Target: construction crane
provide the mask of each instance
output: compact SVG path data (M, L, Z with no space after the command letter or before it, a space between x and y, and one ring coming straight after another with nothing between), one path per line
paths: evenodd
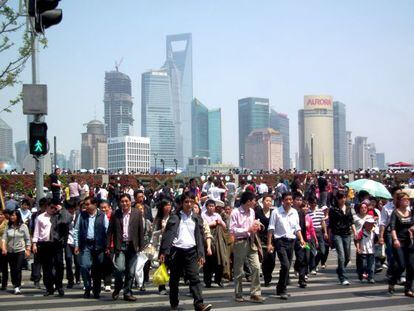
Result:
M119 69L119 68L123 61L123 57L118 61L119 62L115 61L115 68L118 73Z

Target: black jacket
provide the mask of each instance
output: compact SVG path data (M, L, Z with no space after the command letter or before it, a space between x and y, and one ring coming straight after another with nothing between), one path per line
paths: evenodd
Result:
M329 209L329 227L331 230L332 234L344 236L345 235L350 235L351 233L351 226L354 224L352 212L350 207L347 207L345 213L340 208L336 207Z
M108 217L102 211L98 210L96 216L94 227L94 236L95 244L94 246L96 250L104 250L107 245L107 238L105 224L105 217ZM89 223L89 214L85 211L80 213L78 217L79 225L78 239L79 245L79 249L82 250L86 247L88 227Z
M159 254L163 254L167 255L167 256L171 254L171 250L173 243L173 241L178 235L181 218L180 212L171 215L168 220L164 233L162 236L161 246L160 247ZM203 222L202 218L198 215L192 213L191 217L195 224L195 235L196 247L198 258L205 258L204 249L204 235Z
M65 208L62 208L56 212L51 218L51 225L52 223L50 234L50 240L54 242L58 242L63 244L67 243L68 238L69 234L69 230L70 230L73 217Z
M144 246L144 238L143 217L142 213L136 208L131 208L131 213L129 221L128 229L128 233L129 239L132 242L134 250L137 252L141 250ZM118 209L113 212L109 223L109 227L107 233L107 248L111 248L111 242L113 241L114 248L116 252L121 251L123 239L123 214L122 209Z

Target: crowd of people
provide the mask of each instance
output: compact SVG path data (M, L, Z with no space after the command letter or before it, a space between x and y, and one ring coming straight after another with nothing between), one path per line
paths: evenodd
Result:
M136 190L127 185L121 187L114 179L98 187L93 187L73 177L68 185L63 186L59 179L60 170L56 169L50 180L51 198L41 198L37 204L31 196L19 201L9 198L0 214L1 253L0 258L1 290L7 290L9 271L15 295L21 294L22 270L30 268L32 281L39 290L42 278L46 296L55 295L64 296L66 290L82 283L84 290L84 298L100 298L102 290L112 293L113 300L118 300L121 292L125 301L137 301L132 290L145 291L152 271L164 263L169 270L169 284L159 284L158 289L160 295L169 295L171 310L177 310L179 303L179 282L182 277L193 295L195 310L210 310L213 306L203 301L203 287L224 287L227 282L234 281L234 298L236 302L263 303L262 287L271 287L274 268L278 260L280 269L275 290L280 299L289 300L288 285L292 283L288 272L293 266L300 288L308 287L308 279L325 269L329 254L334 248L337 256L337 273L339 285L350 286L348 266L352 256L351 249L355 249L356 274L361 282L375 284L376 273L385 268L389 293L394 294L397 284L404 284L404 295L413 298L414 244L414 213L409 195L397 184L388 186L393 200L371 196L367 191L355 192L345 187L341 180L326 177L324 172L288 182L281 180L272 187L264 182L225 180L211 176L204 181L194 178L174 189L166 185L153 189L139 185ZM245 296L243 290L243 277L250 282L249 297ZM64 274L67 280L64 287Z

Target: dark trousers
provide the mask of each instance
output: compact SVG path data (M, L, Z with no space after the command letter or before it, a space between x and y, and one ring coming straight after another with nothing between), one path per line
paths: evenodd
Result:
M401 243L401 248L393 248L393 257L394 265L392 271L392 276L389 282L390 285L394 285L398 282L405 269L406 271L406 276L405 291L412 290L414 262L414 249L412 245L410 248L409 242L405 243Z
M305 277L305 276L307 272L307 263L306 250L301 246L300 241L296 239L294 245L295 258L296 258L294 265L294 269L298 272L299 278L299 283L306 282Z
M42 276L41 273L42 266L40 260L39 256L38 254L34 254L33 259L33 261L31 269L31 281L36 282L40 282Z
M104 250L96 250L93 244L87 244L81 251L79 254L79 260L82 278L84 283L85 290L89 292L92 288L92 282L93 284L93 294L99 294L101 290L101 282L103 274Z
M110 255L105 254L104 258L103 267L103 273L104 285L107 286L111 286L112 282L112 278L114 269L113 260L113 253L109 254Z
M179 281L183 271L189 282L190 291L193 297L195 310L198 310L199 306L203 303L202 288L199 276L199 268L196 248L182 249L173 247L171 250L171 254L168 259L168 266L170 270L170 279L169 283L170 291L169 295L170 303L172 307L178 306L179 302L178 292L179 294Z
M274 252L270 253L267 251L267 247L263 247L262 249L263 251L262 270L264 281L266 285L271 283L273 270L274 270L275 266L276 253Z
M328 244L325 240L324 243L325 251L321 258L321 262L320 260L321 265L326 265L327 260L329 255L330 248L329 243Z
M212 256L206 256L206 260L204 265L203 268L203 274L204 282L206 286L210 286L211 284L213 274L214 272L214 281L217 283L221 283L223 274L223 266L217 264L217 254L212 253Z
M63 244L56 242L38 242L38 254L42 265L43 275L43 280L47 291L52 292L56 289L61 289L62 287L64 271L63 250Z
M393 273L394 264L393 251L393 245L391 233L387 232L385 232L384 235L384 239L386 247L385 250L386 255L387 259L387 264L388 268L387 271L387 275L390 275L390 277Z
M25 257L25 251L21 251L23 252L13 253L8 253L7 256L7 260L9 264L10 268L11 282L12 280L13 287L19 287L21 286L22 274L22 270L23 264Z
M80 279L80 268L78 255L74 255L74 246L67 244L65 248L65 255L66 273L66 277L68 281L68 284L74 284L75 279L76 280L76 284ZM73 262L75 266L75 275L73 272Z
M294 244L295 240L291 239L279 238L281 239L275 239L275 245L277 253L278 258L280 262L280 267L279 280L276 289L277 294L281 294L286 293L286 291L289 275L289 271L291 264L293 254Z
M1 284L2 289L7 287L8 279L8 266L7 255L0 254L0 271L2 275Z
M135 270L137 261L137 252L133 248L132 243L123 242L122 246L121 251L115 253L114 265L115 269L115 291L119 292L122 288L124 295L132 295L132 286L135 274Z
M310 257L309 268L311 271L316 269L317 265L318 266L322 259L325 253L325 243L322 231L317 231L316 234L319 246L318 244L318 246L316 255L315 256L313 252L310 252Z
M151 262L149 259L145 264L143 269L144 279L143 286L145 282L149 282L149 274L151 266Z
M357 269L359 279L361 280L363 279L363 275L365 272L368 276L368 280L370 280L374 278L375 263L375 258L374 254L357 254L357 258L358 256L360 261L359 266Z

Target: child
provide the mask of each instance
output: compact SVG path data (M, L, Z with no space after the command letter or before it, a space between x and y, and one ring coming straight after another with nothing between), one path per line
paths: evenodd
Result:
M357 248L357 253L360 254L362 263L358 270L358 276L361 283L365 277L369 283L374 284L375 282L374 277L375 261L374 252L375 240L376 234L374 228L376 223L373 217L366 218L362 228L359 233L357 239L358 241L356 246Z

